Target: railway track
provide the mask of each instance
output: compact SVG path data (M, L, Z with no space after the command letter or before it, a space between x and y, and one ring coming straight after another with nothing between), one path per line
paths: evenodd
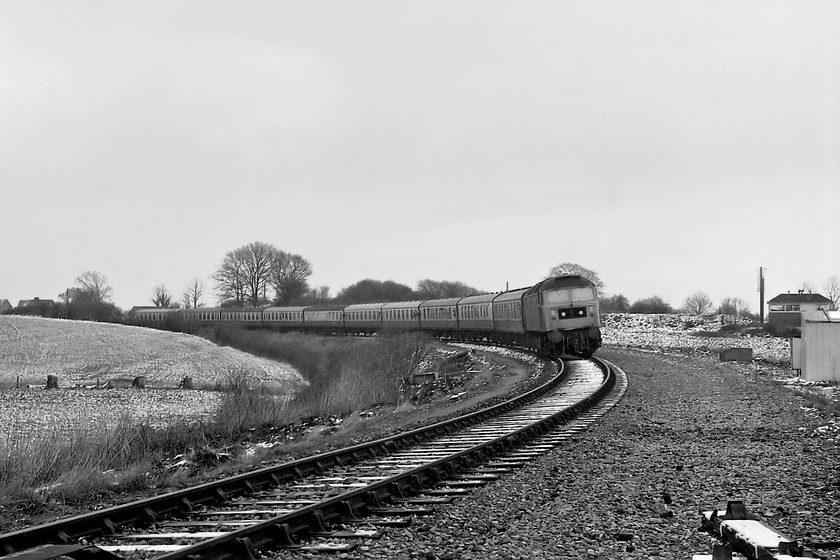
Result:
M160 560L212 558L256 558L262 549L303 548L310 550L349 550L358 539L378 537L382 527L406 525L412 516L432 513L435 504L444 503L525 463L584 430L622 397L627 381L620 369L604 361L593 359L559 362L558 374L550 381L524 395L483 410L400 435L238 475L186 489L0 536L0 558L42 560L59 557L92 558L154 557Z

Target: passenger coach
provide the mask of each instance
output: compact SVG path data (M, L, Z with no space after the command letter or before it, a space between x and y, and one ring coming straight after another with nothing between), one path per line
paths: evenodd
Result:
M601 345L600 320L596 288L591 282L576 275L564 275L545 279L533 286L504 292L445 299L386 303L371 303L348 305L248 308L204 308L185 310L153 308L133 308L133 318L139 324L170 328L175 324L171 319L181 317L186 324L212 325L218 323L247 327L268 327L282 329L309 329L326 334L371 334L386 328L427 330L435 336L461 340L483 340L523 346L549 352L591 354Z

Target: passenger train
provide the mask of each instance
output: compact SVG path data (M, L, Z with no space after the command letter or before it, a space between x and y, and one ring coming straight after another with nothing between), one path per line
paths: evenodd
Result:
M563 275L548 278L530 287L496 293L447 299L343 305L246 308L237 307L223 308L170 309L149 307L132 309L131 318L135 325L189 329L227 323L232 326L311 331L320 333L361 335L374 333L389 328L427 331L437 337L458 340L481 340L516 345L559 355L567 353L590 355L601 345L600 317L597 291L593 283L578 275Z

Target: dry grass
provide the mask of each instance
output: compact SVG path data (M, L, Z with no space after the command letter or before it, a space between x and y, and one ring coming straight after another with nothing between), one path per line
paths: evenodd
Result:
M416 369L430 342L414 334L400 333L368 339L310 337L262 332L229 331L220 342L242 346L263 359L185 335L118 326L19 318L1 322L0 338L8 385L11 371L22 376L20 364L28 361L64 378L79 379L95 369L99 380L143 374L154 383L177 384L183 374L173 367L180 361L214 365L211 373L189 373L206 386L211 380L216 391L180 391L169 389L0 390L0 403L7 414L0 413L0 427L5 427L5 437L0 437L0 500L11 512L39 514L65 505L78 506L122 491L142 489L150 485L164 487L184 481L184 470L165 467L173 456L189 457L188 474L216 466L216 449L237 445L246 434L313 416L342 416L375 404L399 402L403 381ZM265 378L272 367L283 373L290 371L273 360L290 361L302 374L305 382L288 382L289 376ZM168 366L151 371L144 360ZM173 403L173 415L167 416L165 403ZM221 356L240 358L223 363Z
M403 394L404 384L420 364L430 347L431 339L420 333L401 331L385 332L369 339L350 337L328 337L296 333L278 333L266 331L246 331L233 329L218 331L219 342L237 347L254 354L288 362L299 371L307 383L289 404L287 418L290 422L302 417L335 415L341 416L381 403L398 403Z

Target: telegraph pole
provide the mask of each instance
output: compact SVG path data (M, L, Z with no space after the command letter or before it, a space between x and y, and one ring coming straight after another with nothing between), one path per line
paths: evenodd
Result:
M758 273L758 289L760 296L760 324L763 325L764 321L765 282L764 273L764 268L759 266Z

